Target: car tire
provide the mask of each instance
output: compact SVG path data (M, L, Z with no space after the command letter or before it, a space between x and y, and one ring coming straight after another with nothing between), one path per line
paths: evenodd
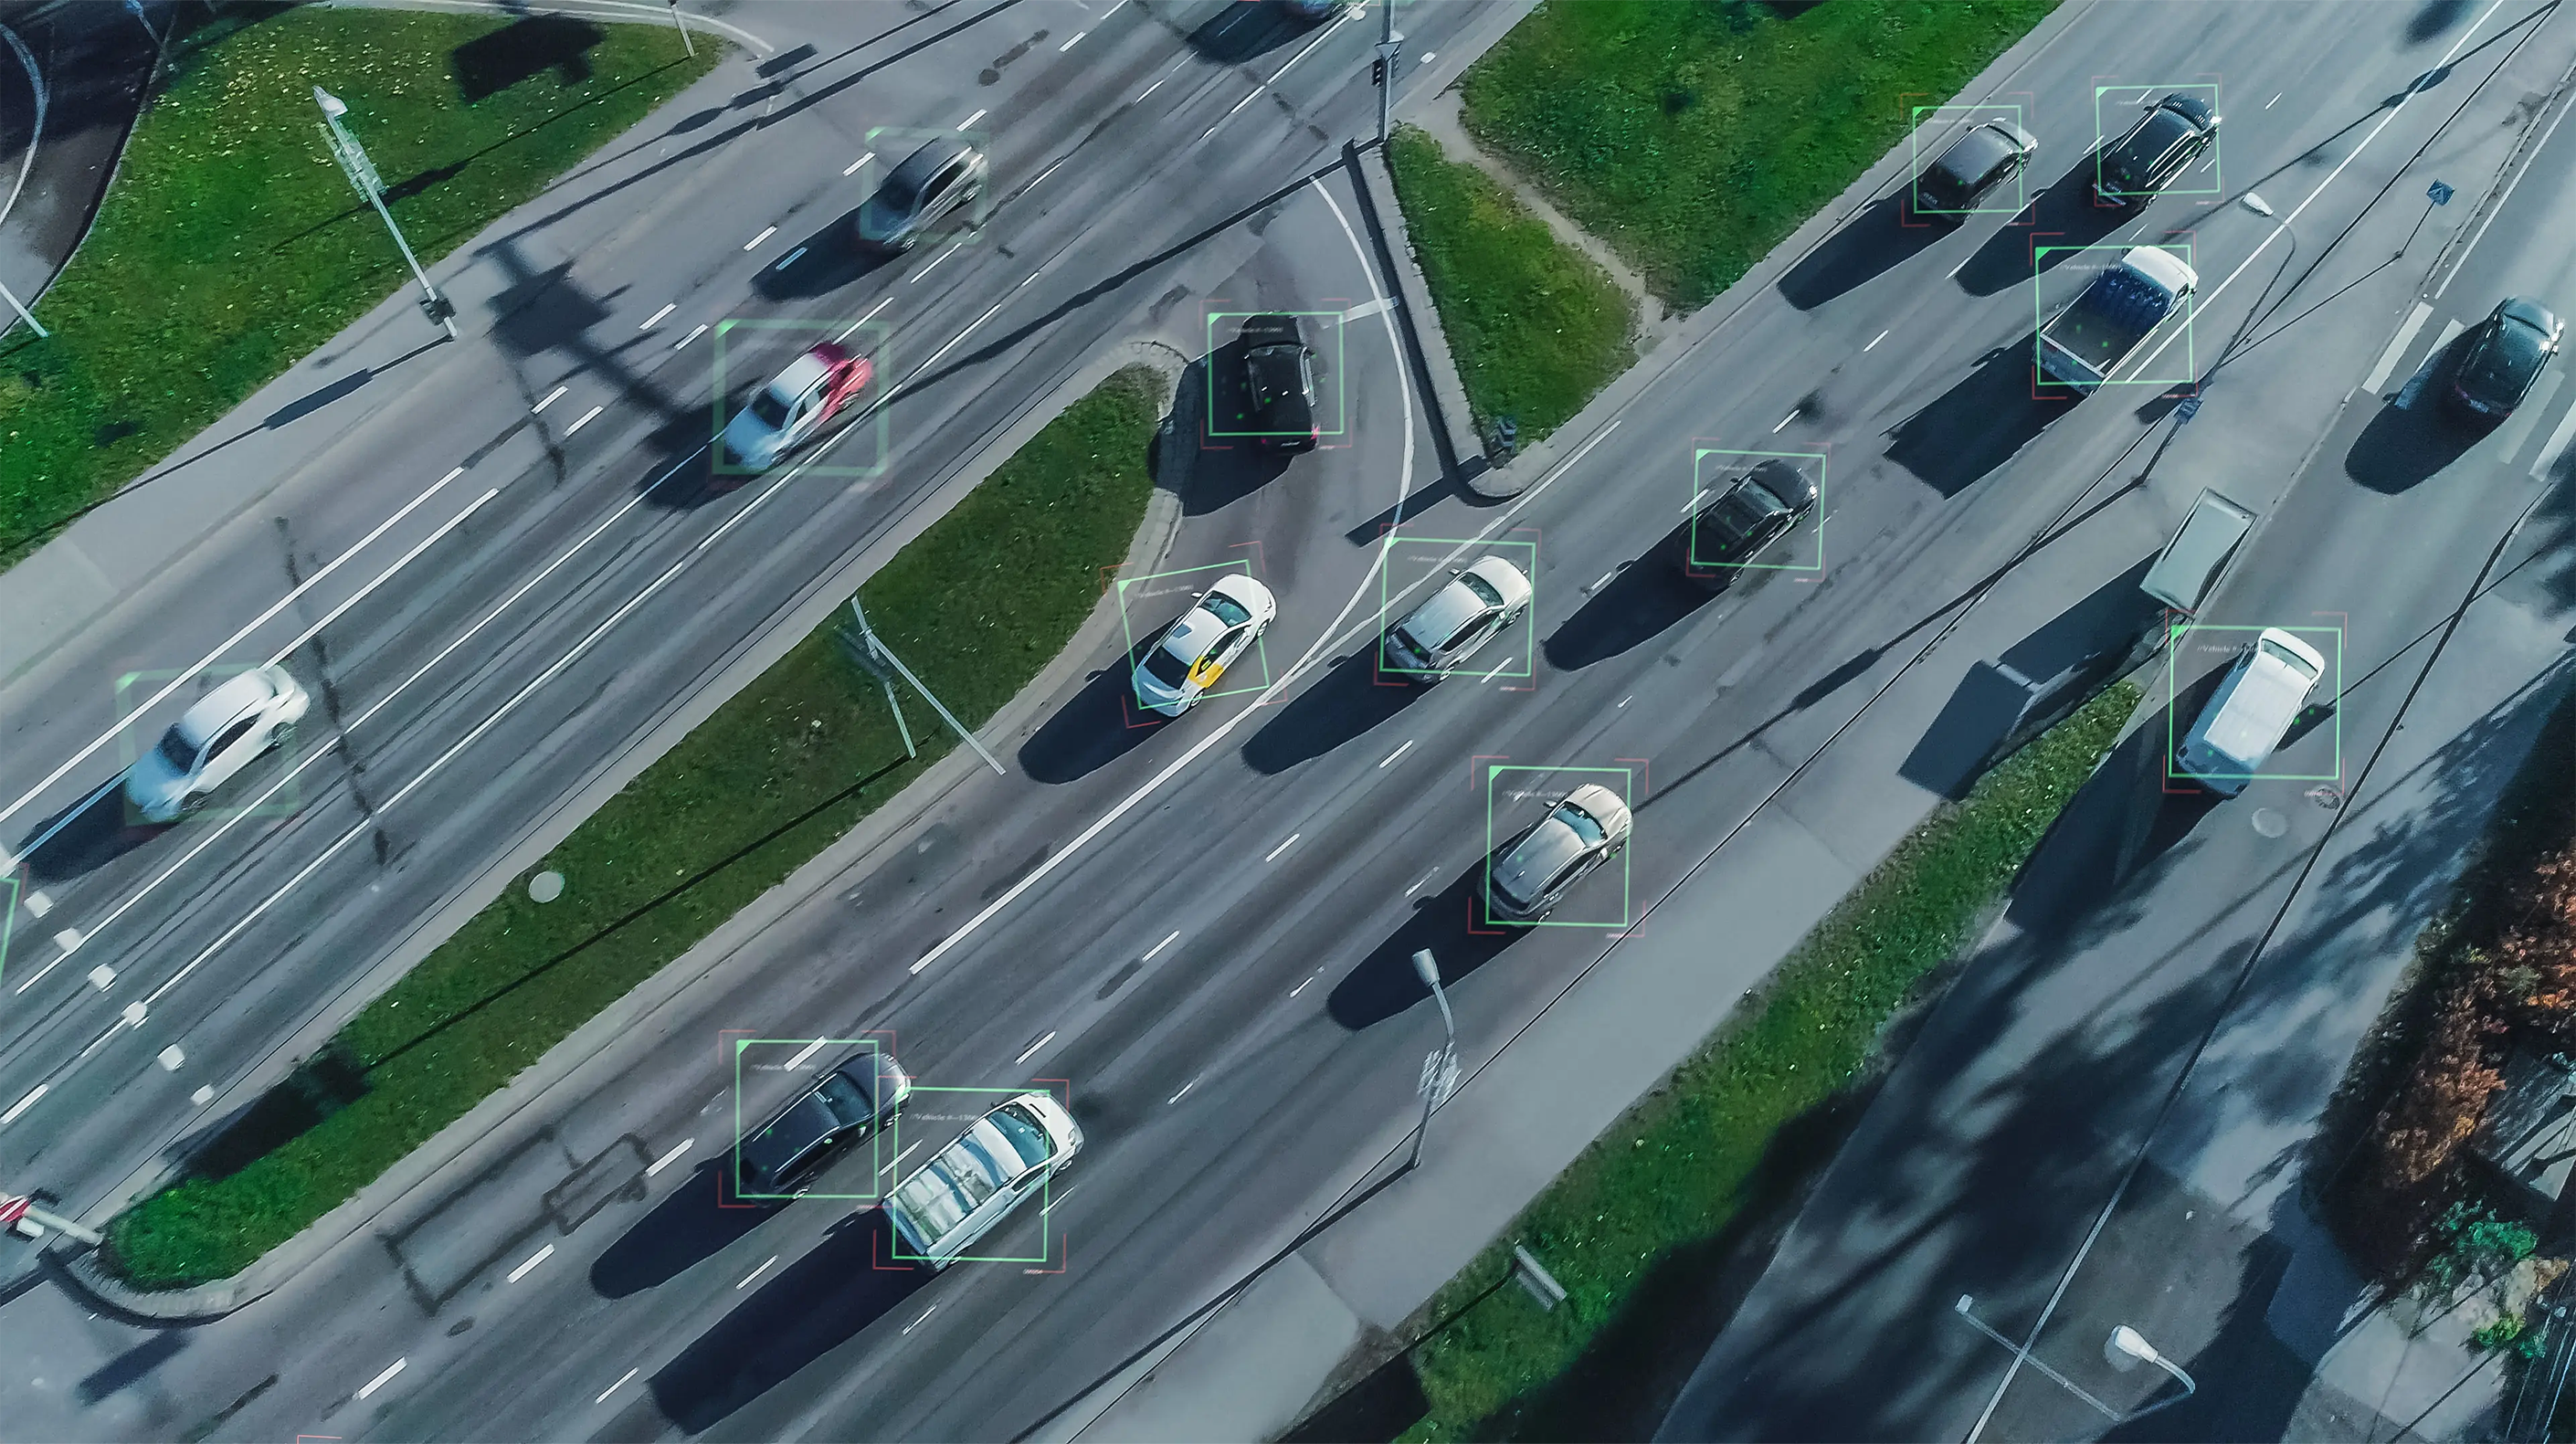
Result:
M191 816L201 810L206 799L206 793L191 792L182 797L173 816L173 821Z

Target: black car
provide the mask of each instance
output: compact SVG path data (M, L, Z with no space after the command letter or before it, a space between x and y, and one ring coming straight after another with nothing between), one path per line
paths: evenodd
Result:
M1260 445L1281 450L1311 450L1321 439L1315 411L1316 388L1311 351L1304 342L1298 316L1268 313L1250 318L1241 329L1241 341L1244 348L1244 382L1251 406L1249 429Z
M2542 305L2526 298L2515 297L2504 300L2472 334L2460 358L2448 396L2454 409L2490 422L2510 414L2520 404L2558 347L2564 324Z
M840 1149L875 1135L894 1119L910 1092L911 1080L888 1051L871 1047L847 1058L763 1127L744 1136L736 1148L738 1192L747 1198L792 1195Z
M1787 532L1817 503L1819 488L1806 471L1784 458L1765 458L1738 476L1731 484L1703 501L1676 533L1679 564L1685 575L1713 591L1725 587L1739 567Z
M2013 122L1999 118L1978 123L1957 137L1917 177L1914 188L1915 213L1955 224L1975 209L1979 198L2021 171L2038 149L2037 140Z
M2097 203L2132 210L2143 207L2207 152L2218 136L2220 120L2208 103L2190 95L2178 93L2165 95L2126 135L2099 155L2092 190Z

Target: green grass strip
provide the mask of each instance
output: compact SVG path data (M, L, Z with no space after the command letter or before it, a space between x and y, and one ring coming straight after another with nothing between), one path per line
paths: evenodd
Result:
M1695 309L1716 297L1905 138L1913 106L1946 103L2054 8L2055 0L1842 0L1810 7L1776 6L1745 0L1548 0L1468 69L1462 81L1465 123L1479 144L1543 186L1558 208L1637 267L1652 292L1679 310ZM2068 164L2091 138L2050 137L2041 164Z
M562 898L540 905L515 885L340 1031L331 1046L192 1162L197 1175L144 1199L112 1222L109 1261L140 1287L169 1288L230 1276L336 1207L833 841L955 745L917 699L910 714L923 756L908 763L879 685L849 662L834 639L838 619L815 632L628 785L539 865L568 879ZM860 589L871 625L968 726L986 721L1062 650L1100 598L1102 569L1125 558L1152 487L1147 461L1161 413L1161 382L1133 367L1075 403Z
M412 279L378 216L353 190L326 150L313 88L321 84L350 105L346 123L367 149L389 191L389 208L426 265L446 255L718 64L724 48L709 36L690 60L671 26L569 22L577 54L468 104L456 69L458 48L511 26L505 19L382 10L299 8L276 14L237 5L175 47L173 78L136 127L90 235L34 309L52 337L39 340L22 322L0 347L0 563L14 561L89 505L137 477ZM396 318L424 343L439 334L418 315Z
M1987 774L1966 799L1935 811L1825 917L1713 1039L1584 1151L1477 1260L1450 1282L1416 1317L1445 1319L1506 1274L1512 1243L1527 1245L1569 1292L1566 1304L1544 1313L1512 1289L1470 1309L1420 1344L1412 1357L1431 1411L1403 1439L1515 1438L1522 1422L1538 1424L1530 1438L1565 1438L1566 1420L1524 1421L1521 1409L1570 1368L1649 1280L1661 1259L1722 1233L1736 1215L1775 1132L1830 1098L1864 1067L1883 1028L1921 978L1957 952L2117 737L2141 697L2134 683L2118 683Z
M1546 223L1475 166L1448 161L1428 134L1407 126L1396 131L1386 152L1406 227L1470 403L1476 430L1483 434L1497 416L1514 417L1522 447L1534 444L1572 417L1595 394L1634 362L1635 304L1604 269L1581 251L1558 240Z

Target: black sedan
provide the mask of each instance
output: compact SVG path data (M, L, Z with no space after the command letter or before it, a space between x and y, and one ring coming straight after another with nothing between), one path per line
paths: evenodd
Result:
M1749 560L1782 536L1816 505L1820 490L1811 475L1787 459L1774 457L1755 463L1722 490L1704 499L1676 534L1679 567L1686 576L1711 590L1723 589Z
M1914 189L1915 214L1954 225L1976 210L1979 199L2023 170L2039 146L2035 138L2010 120L1998 118L1977 123L1953 140L1917 177Z
M2472 334L2460 358L2448 397L2455 410L2490 423L2508 415L2522 402L2558 347L2564 323L2545 307L2528 298L2514 297L2505 299Z
M2131 211L2143 207L2209 150L2216 141L2221 121L2207 102L2184 93L2164 95L2128 133L2099 156L2093 188L2098 203Z
M777 1198L792 1195L841 1149L875 1135L895 1119L910 1091L911 1081L890 1053L880 1048L869 1048L846 1058L762 1128L744 1135L736 1148L738 1193L745 1198Z
M1253 316L1243 326L1245 384L1251 403L1250 430L1260 445L1281 450L1308 450L1318 445L1320 434L1315 412L1316 386L1311 350L1305 344L1298 318L1287 313Z

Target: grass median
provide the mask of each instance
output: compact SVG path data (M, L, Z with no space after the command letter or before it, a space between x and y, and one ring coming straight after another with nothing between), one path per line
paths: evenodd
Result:
M1414 1327L1449 1319L1417 1344L1411 1357L1430 1412L1400 1437L1407 1440L1579 1438L1633 1388L1599 1375L1651 1368L1639 1355L1684 1332L1673 1317L1691 1312L1697 1291L1650 1289L1657 1270L1679 1254L1724 1238L1759 1186L1757 1175L1778 1134L1828 1104L1868 1063L1882 1030L1923 977L1958 952L2116 738L2141 697L2134 683L2116 684L1989 772L1962 802L1944 806L1916 829L1813 930L1716 1036L1584 1151L1487 1250L1419 1311ZM1567 1303L1548 1313L1498 1284L1509 1275L1512 1244L1526 1245L1568 1291ZM1617 1328L1617 1360L1602 1360L1605 1331ZM1650 1432L1650 1417L1623 1421Z
M1713 299L1904 139L1915 106L1945 103L2054 8L2055 0L1839 0L1823 5L1771 5L1749 0L1549 0L1474 63L1462 79L1465 123L1478 144L1538 182L1565 214L1627 258L1664 302L1687 311ZM2051 141L2068 151L2089 136Z
M61 276L33 307L50 338L16 326L0 348L0 565L13 561L89 507L138 476L412 280L376 212L357 196L325 148L313 88L322 85L348 103L347 125L367 149L386 186L388 207L425 264L433 264L715 66L724 47L708 35L690 58L670 25L597 24L560 16L515 20L383 10L234 6L174 44L168 84L136 125L92 229ZM438 334L422 317L401 319L426 343Z
M1404 126L1389 141L1388 162L1407 230L1467 395L1476 429L1482 435L1498 415L1514 417L1523 447L1537 442L1579 411L1591 397L1634 362L1635 305L1603 268L1576 248L1560 242L1546 224L1477 167L1448 160L1428 133Z
M812 635L629 784L538 865L567 879L562 897L541 905L515 885L343 1028L326 1048L192 1160L190 1176L140 1201L111 1223L107 1262L138 1287L173 1288L231 1276L336 1207L848 830L955 745L924 711L913 721L922 756L908 762L880 688L840 651L837 619ZM1151 491L1148 456L1162 411L1162 382L1146 368L1129 368L1073 405L861 587L871 625L966 724L979 727L1059 653L1100 598L1102 568L1125 557Z

